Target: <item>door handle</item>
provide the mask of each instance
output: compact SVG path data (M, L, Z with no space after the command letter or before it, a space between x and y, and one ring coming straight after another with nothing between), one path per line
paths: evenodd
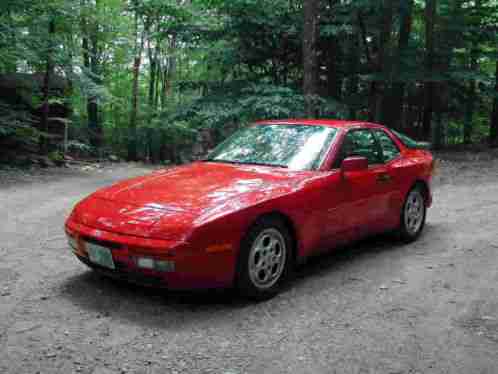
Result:
M377 181L380 183L387 183L391 181L392 179L390 175L386 173L382 173L377 175Z

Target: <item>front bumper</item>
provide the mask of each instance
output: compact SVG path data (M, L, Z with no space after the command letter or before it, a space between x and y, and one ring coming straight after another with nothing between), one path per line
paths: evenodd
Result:
M96 229L68 220L65 226L67 235L71 236L76 244L72 250L79 260L91 268L107 276L141 285L173 289L219 288L230 287L233 283L235 271L235 256L233 251L226 251L209 253L200 248L193 248L190 243L143 238L119 234ZM100 266L90 261L86 246L86 242L92 242L107 248L111 251L115 269L111 269ZM174 262L175 266L174 271L165 272L152 269L139 268L136 260L140 257L145 257Z
M136 284L143 286L155 287L160 288L168 288L167 282L164 277L151 275L152 274L145 274L140 271L134 271L129 269L123 268L118 264L117 268L113 270L100 266L91 262L87 257L76 254L76 257L83 263L100 274L107 276L111 278L120 280Z

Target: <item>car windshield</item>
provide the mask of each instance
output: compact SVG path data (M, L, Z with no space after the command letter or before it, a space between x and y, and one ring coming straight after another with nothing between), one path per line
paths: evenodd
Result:
M288 168L292 170L313 170L319 167L337 132L335 128L325 126L309 125L277 125L268 124L264 125L254 125L240 130L218 146L214 150L205 161L221 162L241 164L264 165Z

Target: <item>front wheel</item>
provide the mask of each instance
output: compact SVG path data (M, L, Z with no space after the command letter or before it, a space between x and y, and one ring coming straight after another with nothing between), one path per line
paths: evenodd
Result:
M404 203L401 214L401 221L399 231L400 236L403 241L410 242L416 240L420 235L424 228L426 217L426 205L423 191L419 186L415 186L408 194Z
M241 293L251 298L261 300L267 299L277 294L283 281L290 273L293 255L292 249L294 244L291 236L287 228L279 219L271 218L263 218L251 228L243 241L239 258L237 286Z

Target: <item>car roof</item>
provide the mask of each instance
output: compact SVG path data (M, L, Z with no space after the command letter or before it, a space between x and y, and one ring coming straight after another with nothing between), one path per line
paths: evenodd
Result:
M261 125L266 125L270 124L275 125L310 125L325 126L339 128L346 128L358 126L361 126L373 128L383 128L384 126L378 124L361 121L342 120L322 119L283 119L281 120L263 120L255 122L256 124Z

